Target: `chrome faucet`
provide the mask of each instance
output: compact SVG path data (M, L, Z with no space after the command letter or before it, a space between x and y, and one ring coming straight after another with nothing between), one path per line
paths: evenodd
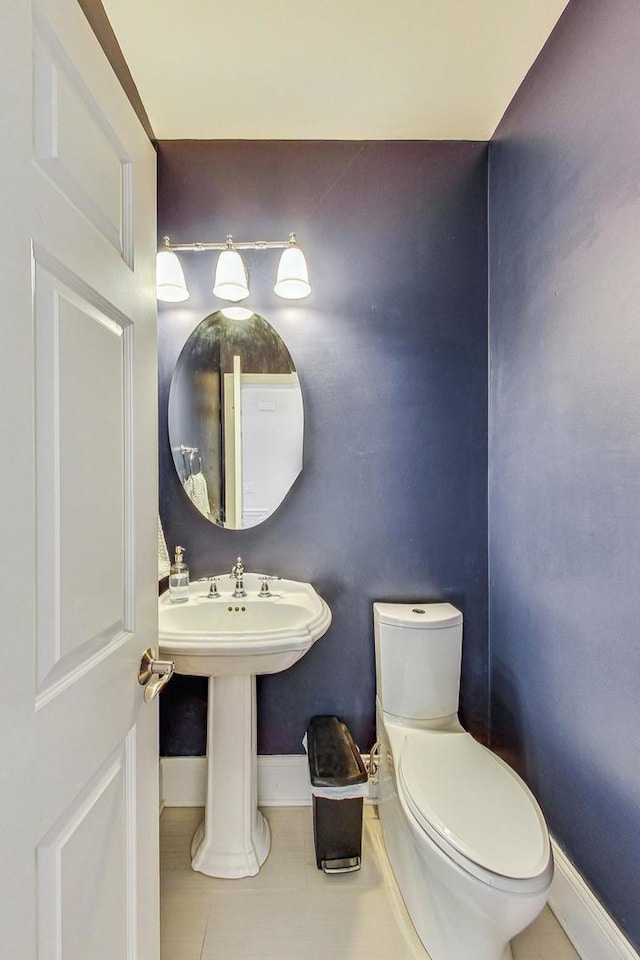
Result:
M241 557L238 557L232 568L230 576L231 580L235 578L235 588L233 594L233 598L239 599L247 596L246 592L244 588L244 583L243 579L244 575L244 568Z

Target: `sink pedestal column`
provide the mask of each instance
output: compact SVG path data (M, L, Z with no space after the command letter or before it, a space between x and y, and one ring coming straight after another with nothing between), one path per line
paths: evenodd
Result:
M268 824L257 807L257 744L255 676L209 676L207 736L207 788L205 818L194 834L191 849L193 869L211 876L225 878L237 878L256 875L270 850L270 834Z

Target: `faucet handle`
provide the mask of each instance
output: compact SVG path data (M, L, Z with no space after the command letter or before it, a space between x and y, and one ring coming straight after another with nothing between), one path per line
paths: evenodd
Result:
M210 599L218 598L220 596L217 584L220 579L220 576L211 576L209 577L205 577L199 578L197 582L208 582L210 585L208 594L201 595Z
M275 595L270 592L269 582L278 580L282 579L278 576L274 576L262 575L259 578L261 582L260 590L258 596L261 597L271 597Z

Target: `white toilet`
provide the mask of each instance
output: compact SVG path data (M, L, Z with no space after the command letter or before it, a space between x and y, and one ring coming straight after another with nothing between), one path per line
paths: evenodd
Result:
M379 811L384 840L395 877L417 932L432 960L511 960L510 940L530 923L544 907L554 871L549 838L543 815L531 792L513 770L464 731L457 717L462 640L462 614L449 603L421 604L374 603L377 735L380 742Z

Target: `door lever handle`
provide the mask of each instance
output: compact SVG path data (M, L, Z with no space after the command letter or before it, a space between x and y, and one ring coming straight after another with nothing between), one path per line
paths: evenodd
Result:
M151 703L169 681L174 673L174 662L167 660L159 660L155 658L155 651L150 647L144 652L140 664L138 679L140 685L145 686L144 699L146 703Z

